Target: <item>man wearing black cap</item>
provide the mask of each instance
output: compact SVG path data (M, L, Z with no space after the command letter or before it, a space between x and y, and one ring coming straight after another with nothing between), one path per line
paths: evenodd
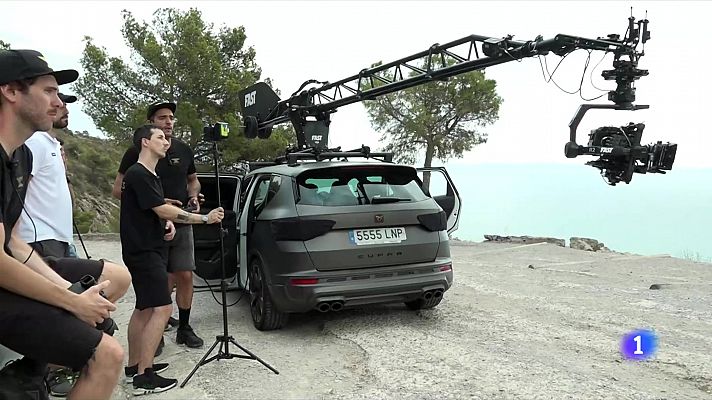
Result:
M21 240L14 228L24 208L23 202L32 168L32 154L24 143L34 132L49 130L63 103L58 96L58 85L69 83L77 79L78 74L75 70L52 71L41 53L31 50L0 50L0 225L0 240L4 243L0 255L0 344L26 357L1 370L0 376L21 368L12 365L41 362L70 367L83 372L68 396L79 398L109 399L118 382L124 351L116 339L95 328L117 308L114 304L126 291L130 283L130 276L124 267L104 260L85 260L49 257L46 262L25 242ZM100 282L78 295L67 289L86 275Z
M199 212L199 200L200 184L197 177L193 152L189 146L172 135L175 120L176 104L171 102L158 102L147 106L147 120L154 126L161 129L170 143L166 157L159 160L156 169L162 183L167 203L182 207L193 207L195 212ZM204 345L203 340L196 335L189 323L193 294L193 270L195 270L194 256L193 231L191 225L177 223L175 237L169 244L168 256L169 286L170 292L176 286L176 301L179 312L179 317L176 342L195 349ZM125 153L120 164L112 192L115 197L120 199L122 182L127 169L138 161L138 150L132 146ZM158 348L157 355L162 351L162 341Z
M63 159L61 145L54 130L48 132L40 131L34 133L24 144L32 151L33 159L31 177L28 185L25 201L26 212L22 214L18 223L19 236L43 256L70 257L69 248L73 240L72 207L72 202L68 184L66 178L66 171ZM75 102L78 98L58 93L62 104L53 123L53 129L65 129L68 125L69 114L66 104Z
M34 248L37 253L44 257L51 256L60 258L73 256L70 250L73 242L72 232L73 210L71 196L66 176L65 164L62 155L62 145L54 130L36 132L24 143L32 152L33 160L30 180L27 184L27 191L24 203L26 211L21 214L17 227L20 238ZM79 375L69 368L51 370L47 379L48 388L53 396L66 397ZM53 129L63 129L67 127L69 115L66 105L76 101L77 97L58 93L62 104L53 122Z

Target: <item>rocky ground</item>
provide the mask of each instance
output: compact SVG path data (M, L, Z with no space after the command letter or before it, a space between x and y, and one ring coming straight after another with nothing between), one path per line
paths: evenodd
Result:
M455 284L436 309L419 312L407 311L401 304L325 314L313 313L293 317L290 324L282 330L264 333L253 328L245 298L229 309L229 331L239 343L279 370L278 376L254 360L233 359L213 362L201 367L185 387L149 396L156 399L232 398L261 399L341 398L346 399L397 398L569 399L712 399L712 265L661 256L646 257L612 252L586 252L544 243L525 244L453 242ZM206 339L206 348L194 350L176 346L174 334L166 333L167 345L159 361L172 363L165 376L184 379L222 330L221 309L208 291L196 294L192 320L195 330ZM651 360L638 362L624 360L618 350L622 335L637 328L650 328L658 334L659 350ZM86 242L90 254L120 260L119 244L115 241L93 240ZM131 293L123 299L115 316L122 328L117 335L125 346L126 325L133 300ZM113 399L131 398L128 386L120 385ZM235 301L240 293L230 293L228 301Z

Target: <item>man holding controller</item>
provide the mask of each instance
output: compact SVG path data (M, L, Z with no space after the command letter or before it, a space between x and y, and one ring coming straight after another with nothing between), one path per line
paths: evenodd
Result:
M105 321L116 307L113 303L123 296L130 284L130 276L125 267L107 261L48 257L45 261L18 234L16 224L24 208L24 199L32 167L32 154L24 143L35 131L48 131L63 103L58 96L58 86L73 82L79 76L75 70L53 71L42 54L33 50L0 50L0 240L3 244L0 254L0 343L25 357L0 371L0 375L11 372L13 364L26 362L49 363L81 370L81 375L69 394L69 398L109 399L118 381L124 354L122 347L115 338L97 329L96 325ZM69 290L75 282L86 279L99 283L77 294Z

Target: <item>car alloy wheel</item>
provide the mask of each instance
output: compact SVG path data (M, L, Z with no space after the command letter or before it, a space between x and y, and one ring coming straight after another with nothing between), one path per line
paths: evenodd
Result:
M250 302L250 308L253 321L257 324L261 322L263 316L264 304L264 284L259 261L253 260L250 265L250 280L249 284Z

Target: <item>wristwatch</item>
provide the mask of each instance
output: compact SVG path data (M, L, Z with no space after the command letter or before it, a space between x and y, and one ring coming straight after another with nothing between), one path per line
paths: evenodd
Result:
M207 214L203 215L202 215L201 219L203 223L203 224L207 224L209 219Z

